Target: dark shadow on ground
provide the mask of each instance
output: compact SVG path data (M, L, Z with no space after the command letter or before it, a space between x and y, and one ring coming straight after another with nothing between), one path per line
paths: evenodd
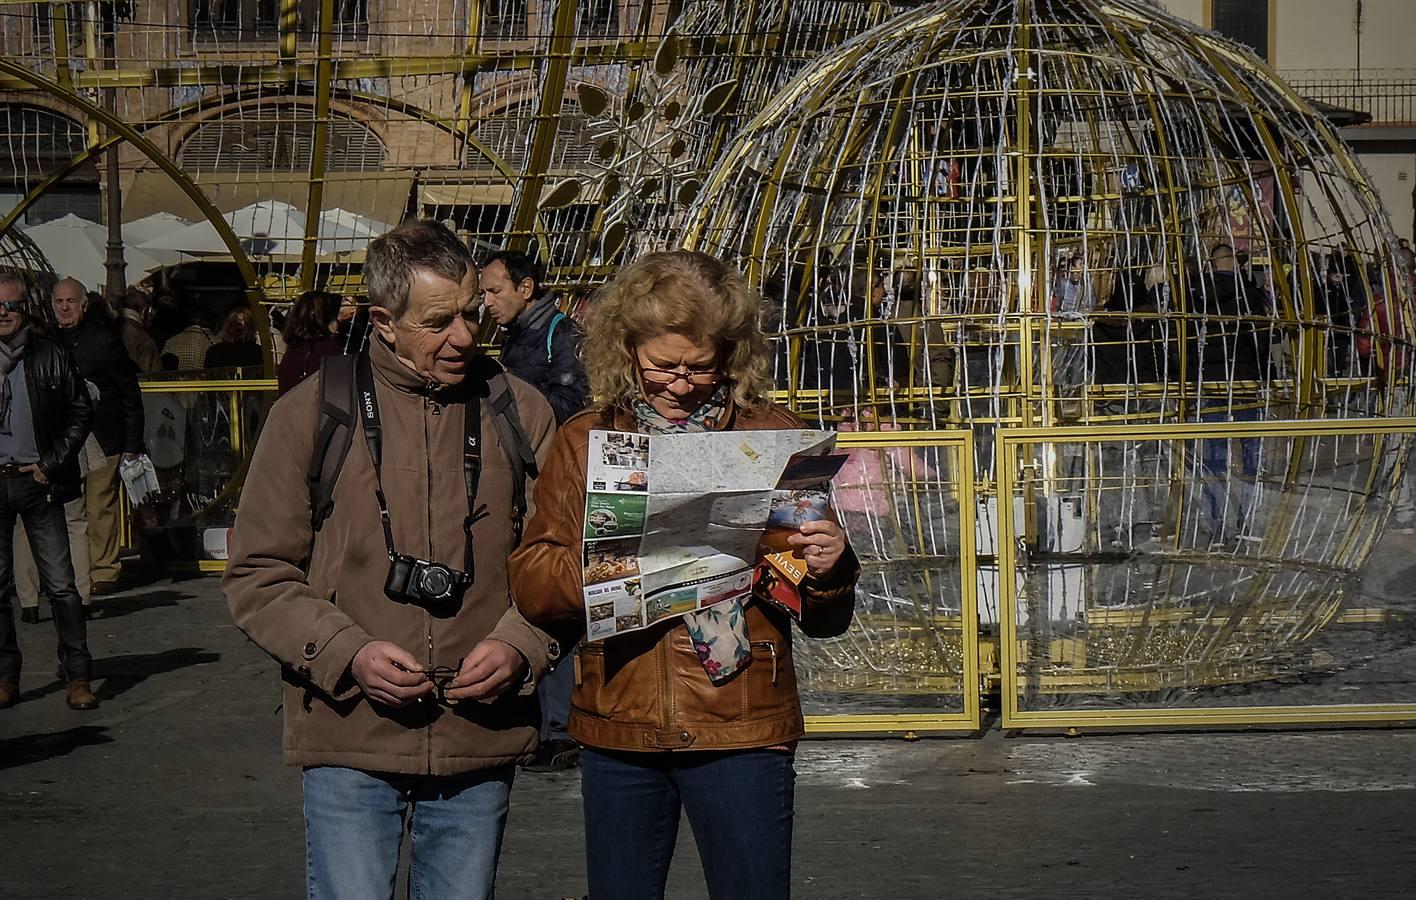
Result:
M212 664L221 660L221 654L196 648L187 647L171 649L151 654L136 654L96 659L94 665L94 679L103 681L95 692L101 701L111 700L150 677L194 666Z
M198 665L207 665L221 661L221 654L188 647L171 649L152 654L136 654L95 658L91 678L100 684L94 692L101 702L111 700L150 677ZM61 692L65 685L62 675L56 672L56 679L42 687L21 693L21 701L30 701Z
M114 739L108 735L107 726L77 726L62 731L0 739L0 770L39 762L68 754L80 747L111 743Z
M152 590L135 589L118 594L92 598L90 608L90 616L94 619L106 619L117 618L150 608L177 607L181 601L193 599L193 595L175 590Z

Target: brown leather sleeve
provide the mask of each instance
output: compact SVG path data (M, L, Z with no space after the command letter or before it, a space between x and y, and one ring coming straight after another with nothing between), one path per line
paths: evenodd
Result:
M852 620L856 598L856 585L860 575L860 565L856 555L849 544L833 569L820 578L810 576L801 583L802 615L799 628L807 636L813 638L827 638L836 637L846 632Z
M583 632L584 609L582 591L583 568L581 553L585 499L585 471L588 436L593 416L584 413L567 422L556 436L534 492L535 510L528 523L522 544L509 559L508 570L514 602L528 621L564 639Z

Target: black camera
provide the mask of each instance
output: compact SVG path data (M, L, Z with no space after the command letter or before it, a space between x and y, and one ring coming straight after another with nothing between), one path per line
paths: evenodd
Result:
M472 583L472 576L439 563L422 560L406 554L392 554L384 591L391 599L425 608L431 611L444 611L455 608L460 604L463 594Z

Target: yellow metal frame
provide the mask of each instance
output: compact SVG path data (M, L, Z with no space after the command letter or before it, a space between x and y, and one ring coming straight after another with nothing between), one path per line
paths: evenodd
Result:
M1000 502L998 548L1002 727L1057 729L1271 725L1372 725L1416 723L1416 698L1412 703L1282 706L1108 709L1024 710L1019 708L1020 686L1017 620L1017 530L1010 504ZM1231 422L1145 426L1102 426L1035 429L1002 429L997 432L996 451L999 497L1015 496L1027 449L1041 444L1096 443L1111 440L1185 440L1256 437L1311 438L1354 435L1391 435L1416 433L1416 418L1303 421ZM1372 618L1374 611L1362 611L1356 616L1362 621Z
M842 449L940 448L950 456L957 477L958 505L958 536L963 671L960 680L962 711L946 713L905 712L893 714L853 714L809 715L805 717L808 736L891 735L911 739L926 734L977 732L981 728L977 581L976 500L974 480L974 437L971 430L906 432L852 432L839 434L837 444Z

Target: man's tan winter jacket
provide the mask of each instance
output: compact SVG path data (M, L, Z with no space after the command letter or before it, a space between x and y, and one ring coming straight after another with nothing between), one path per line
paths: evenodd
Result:
M490 512L474 525L475 578L457 614L438 619L422 608L389 600L383 590L389 563L375 493L375 478L367 446L358 425L335 490L333 511L316 536L312 530L307 476L317 427L319 376L307 380L276 403L263 430L242 494L224 586L237 627L283 665L286 762L295 765L336 765L374 771L446 775L507 763L526 755L537 745L537 716L531 686L491 703L464 702L451 709L426 700L398 710L371 703L349 675L350 664L359 649L372 640L393 641L430 667L455 667L482 639L495 638L514 646L529 662L535 681L544 671L553 648L545 634L528 624L510 602L505 562L512 549L511 468L497 435L490 403L482 402L482 473L476 501ZM382 476L397 551L467 570L462 525L467 512L462 447L465 409L456 390L433 390L378 339L370 348L384 440ZM539 462L545 459L555 430L551 409L536 390L512 377L518 412ZM486 394L487 360L471 364L465 388Z

